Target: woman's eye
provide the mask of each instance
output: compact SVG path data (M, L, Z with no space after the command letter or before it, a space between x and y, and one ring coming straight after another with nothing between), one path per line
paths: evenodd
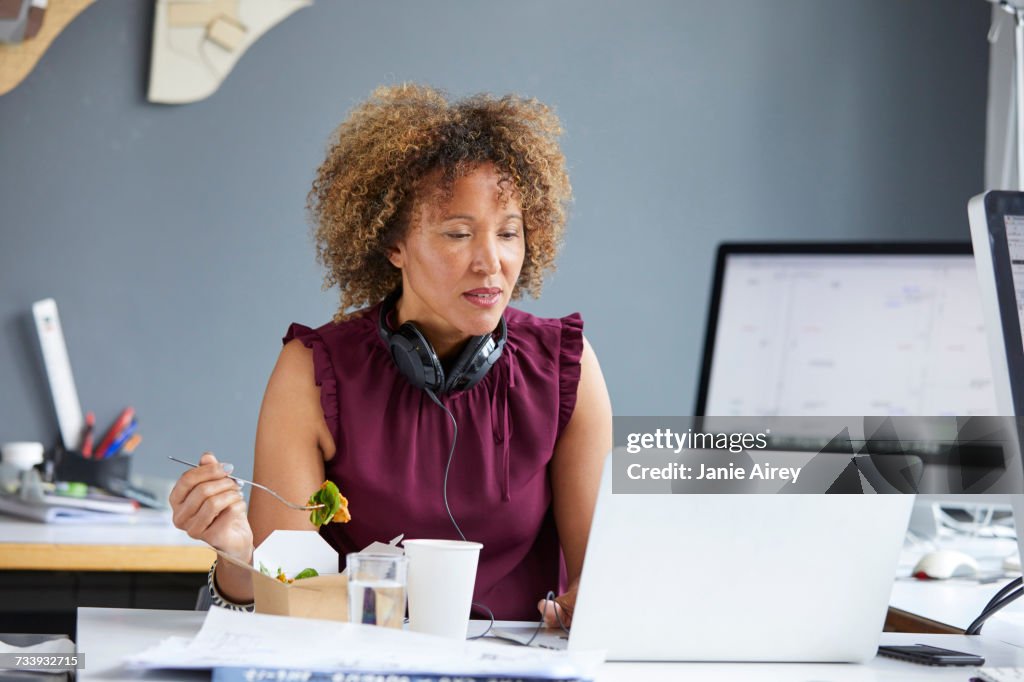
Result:
M504 232L499 235L502 239L511 240L517 239L519 237L519 233L516 231L507 231L509 232Z
M446 233L446 237L450 239L457 240L461 240L469 238L471 236L469 233L459 232L450 232Z

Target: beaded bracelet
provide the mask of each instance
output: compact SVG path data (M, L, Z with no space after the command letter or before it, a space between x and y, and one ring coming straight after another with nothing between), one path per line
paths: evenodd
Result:
M217 563L216 559L209 570L207 585L212 604L219 607L235 611L250 612L254 612L254 603L239 604L231 601L222 596L216 588L215 573Z

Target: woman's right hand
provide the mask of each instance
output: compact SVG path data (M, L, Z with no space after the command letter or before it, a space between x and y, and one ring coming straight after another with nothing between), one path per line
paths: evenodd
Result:
M238 484L229 477L231 464L223 465L210 453L204 453L199 462L199 466L191 469L182 474L169 495L169 499L173 512L172 520L175 526L184 531L191 537L205 542L214 548L246 562L250 561L253 547L253 534L247 518L245 501Z

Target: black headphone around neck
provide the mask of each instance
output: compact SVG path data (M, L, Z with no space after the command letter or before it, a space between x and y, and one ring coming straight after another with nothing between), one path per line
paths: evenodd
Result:
M490 334L470 338L446 376L443 366L434 348L414 323L406 322L396 330L391 329L388 319L402 293L400 287L386 297L381 305L378 320L378 332L387 345L398 370L414 387L438 394L444 394L467 390L477 384L497 362L503 351L507 338L507 331L504 315L500 320L498 328Z

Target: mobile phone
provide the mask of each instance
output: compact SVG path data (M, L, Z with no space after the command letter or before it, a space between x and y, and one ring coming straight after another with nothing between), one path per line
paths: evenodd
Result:
M899 659L926 665L945 666L981 666L985 663L985 658L972 654L919 644L907 646L880 646L878 650L879 655L887 656Z

